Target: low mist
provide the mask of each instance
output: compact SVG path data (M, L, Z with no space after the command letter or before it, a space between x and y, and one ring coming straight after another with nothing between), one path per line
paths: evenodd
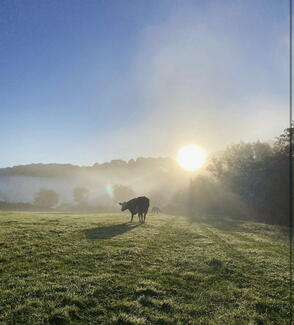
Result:
M25 166L19 166L0 170L0 201L15 202L34 203L36 193L42 189L47 189L54 190L58 195L58 205L67 204L72 205L76 204L73 191L77 188L83 188L87 190L87 194L86 203L91 206L112 206L117 204L114 191L117 186L123 186L131 191L129 196L122 196L125 200L130 199L134 196L147 195L151 197L153 202L162 206L166 205L172 195L181 187L186 185L189 175L181 169L173 159L165 158L140 158L127 162L120 160L114 160L108 163L100 164L96 164L91 167L81 167L69 165L51 164L36 164Z
M133 159L128 161L116 160L101 164L97 163L90 167L82 167L70 165L52 164L37 164L0 169L0 199L3 208L16 208L18 203L28 204L27 208L66 210L76 209L86 211L101 211L107 207L118 211L118 203L129 200L138 196L148 196L151 201L151 207L157 206L165 213L188 216L191 221L216 214L220 218L225 217L238 218L287 225L289 212L289 157L290 127L270 144L266 142L239 143L228 147L224 150L210 155L202 168L193 172L186 171L181 168L177 161L171 158L143 158Z

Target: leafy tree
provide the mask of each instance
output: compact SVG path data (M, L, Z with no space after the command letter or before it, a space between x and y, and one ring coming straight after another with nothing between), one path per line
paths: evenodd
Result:
M135 197L135 193L129 186L117 184L113 186L113 190L112 195L113 193L113 198L114 204L118 203L119 202L127 201Z
M287 225L289 220L290 190L290 183L289 174L290 160L289 151L291 135L293 131L293 127L285 130L277 139L272 148L268 144L259 142L246 144L242 143L229 147L211 161L208 168L219 182L231 191L239 196L242 201L253 211L255 219L265 222Z
M47 189L43 189L41 188L35 195L35 204L38 206L42 208L50 208L57 205L59 201L59 194L53 190Z
M286 128L282 134L278 137L276 139L274 148L275 152L276 152L289 157L290 147L290 141L292 141L292 154L294 154L294 121L292 121L291 124L291 128Z
M164 189L162 189L158 188L150 192L150 194L148 196L150 200L151 205L163 208L162 207L166 199L165 198L163 194L164 193Z
M88 199L89 191L87 188L81 187L76 187L73 191L73 195L74 199L78 204L85 203L86 203Z

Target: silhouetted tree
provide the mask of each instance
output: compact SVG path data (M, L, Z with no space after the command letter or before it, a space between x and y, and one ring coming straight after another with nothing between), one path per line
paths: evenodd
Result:
M151 191L148 197L149 197L151 205L153 206L162 207L165 201L165 198L163 194L163 190L158 189L154 189L156 190Z
M294 154L294 121L292 121L291 126L291 128L286 128L280 136L276 138L275 144L274 147L275 152L285 156L289 157L290 149L290 140L292 140L292 150L293 150L292 154Z
M58 193L53 190L47 189L40 189L35 195L35 204L40 207L43 208L50 208L58 204L59 200L59 197Z
M254 211L255 219L265 222L287 225L289 220L290 190L290 183L289 174L290 160L289 151L291 130L288 128L277 138L273 148L266 143L259 142L246 144L244 143L234 145L228 148L210 162L209 169L220 183L234 193L238 195L243 202Z
M114 204L118 203L119 202L127 201L135 197L135 194L133 190L128 186L118 184L113 186L113 200Z
M89 191L87 188L81 187L76 187L73 191L73 196L75 201L79 204L86 203L88 199Z

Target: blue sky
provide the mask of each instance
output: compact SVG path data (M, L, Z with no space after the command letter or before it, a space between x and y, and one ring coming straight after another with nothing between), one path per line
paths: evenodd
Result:
M231 143L240 141L269 140L279 134L288 123L288 0L262 0L249 1L227 0L207 1L147 0L97 0L93 1L61 0L2 0L0 11L0 88L1 126L0 131L1 167L40 162L54 162L86 165L117 158L128 159L140 156L174 156L179 147L187 143L197 143L210 152L220 149Z

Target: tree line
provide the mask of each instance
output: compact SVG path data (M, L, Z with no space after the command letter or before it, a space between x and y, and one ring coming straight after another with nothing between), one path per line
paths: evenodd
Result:
M163 168L169 170L177 168L177 164L173 159L166 157L151 158L145 157L139 157L136 159L131 159L127 161L116 159L109 162L101 163L95 163L91 166L80 166L69 164L65 164L51 163L49 164L37 163L26 165L13 166L13 167L0 168L0 176L23 176L57 178L70 178L75 176L86 175L112 174L122 171L126 174L129 173L140 173L144 170L148 169L153 170L159 170Z
M267 143L260 142L248 143L241 142L230 146L223 151L216 154L210 159L206 168L206 173L200 174L192 180L189 189L180 191L175 195L168 208L169 212L173 211L178 213L189 214L192 219L197 219L197 216L214 215L253 220L273 224L288 225L290 217L290 161L293 165L293 156L290 158L290 139L293 147L293 122L291 127L287 128L280 136L276 138L272 146Z

